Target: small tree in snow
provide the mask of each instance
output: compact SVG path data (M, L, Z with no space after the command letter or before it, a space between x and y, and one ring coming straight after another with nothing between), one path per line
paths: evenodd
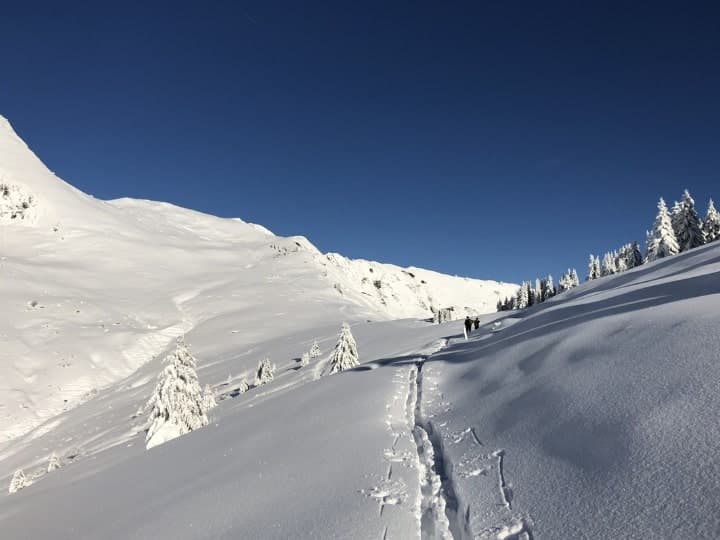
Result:
M321 352L319 345L317 341L314 341L309 353L310 358L315 358L320 357L322 353Z
M648 235L646 261L652 261L661 258L679 253L679 248L668 212L664 200L661 198L658 203L658 213L652 230Z
M245 377L241 377L238 387L238 391L242 394L248 391L250 387Z
M306 352L302 354L300 364L303 367L309 365L310 359L310 352Z
M708 205L706 216L703 222L703 232L705 236L706 242L711 242L720 239L720 216L716 210L712 199L710 199Z
M203 394L195 371L196 361L190 353L183 339L179 339L177 344L176 351L167 356L165 361L169 363L160 374L154 393L148 403L151 424L146 437L146 448L151 448L184 434L207 425L208 421L203 405Z
M53 452L50 457L48 463L47 469L47 473L53 472L54 471L60 468L61 466L60 460L55 452Z
M601 276L601 271L600 267L599 258L591 254L590 257L588 267L588 273L585 281L589 281L597 279Z
M269 357L259 363L256 373L255 384L257 386L265 384L273 380L274 378L274 374L275 366L271 363Z
M20 490L29 485L29 483L22 469L17 469L12 478L9 486L8 491L11 494L15 493Z
M215 396L215 394L212 388L209 384L206 384L203 394L203 409L205 413L209 412L209 411L217 406L217 402Z
M330 365L330 373L332 374L355 367L359 364L357 346L355 340L347 323L343 323L338 341L332 354L329 361Z

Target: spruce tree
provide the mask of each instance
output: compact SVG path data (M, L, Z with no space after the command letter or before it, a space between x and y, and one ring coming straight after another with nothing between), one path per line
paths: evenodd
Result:
M54 471L60 468L61 466L60 460L55 452L53 452L50 457L48 463L47 469L47 473L53 472Z
M597 279L601 276L600 264L599 263L599 258L591 254L589 260L588 269L588 273L585 281L589 281Z
M608 252L603 257L601 268L601 276L608 276L617 273L617 270L615 264L615 258L613 254Z
M626 268L629 269L642 265L643 261L643 257L638 244L635 240L629 246L626 252L626 258L625 260Z
M530 287L528 282L524 281L518 291L515 304L516 309L524 309L528 307L530 299L529 298Z
M17 469L14 474L9 485L8 492L11 494L15 493L30 484L22 469Z
M246 392L249 390L250 386L245 377L241 377L240 381L238 385L238 390L241 394Z
M649 262L679 253L679 249L668 211L664 201L661 197L658 203L658 213L652 230L648 235L646 260Z
M271 363L269 358L265 358L264 360L259 363L256 373L255 381L255 385L258 386L265 384L273 380L274 376L275 366Z
M203 405L203 396L196 372L196 362L194 358L189 352L183 338L178 340L175 352L167 356L165 360L168 364L161 373L153 395L148 402L147 408L151 409L150 416L151 424L146 436L146 448L151 448L172 439L209 424Z
M720 215L716 210L712 199L710 199L708 205L706 216L703 222L703 232L705 236L706 242L711 242L720 239Z
M206 413L217 406L217 402L215 397L215 393L209 384L206 384L203 394L203 409Z
M359 363L357 347L355 340L347 323L343 323L341 329L339 339L330 357L329 363L330 367L330 373L332 374L356 367Z
M321 352L318 342L315 340L309 352L310 356L310 358L315 358L320 357L322 353Z
M580 285L579 278L577 272L575 268L573 268L570 273L572 285L574 287L576 287ZM551 276L549 280L552 280Z
M300 364L303 367L309 365L310 359L310 352L306 352L302 354Z
M701 246L705 243L705 238L702 229L702 223L695 208L695 203L687 189L683 193L681 200L677 227L673 218L673 229L675 233L679 248L681 252Z

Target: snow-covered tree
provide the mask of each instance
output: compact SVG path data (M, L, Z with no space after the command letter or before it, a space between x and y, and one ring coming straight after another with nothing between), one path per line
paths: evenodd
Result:
M679 204L679 211L676 217L676 211L673 207L672 221L673 229L681 252L703 245L706 241L702 229L702 223L695 208L695 204L693 199L687 190L685 190Z
M258 386L265 384L273 380L274 376L275 366L271 363L269 358L265 358L264 360L259 363L256 373L255 381L255 385Z
M317 341L314 341L312 346L309 352L310 356L310 358L315 358L320 357L322 353L321 352L319 345Z
M710 199L708 205L706 216L703 222L703 232L705 236L706 242L711 242L720 239L720 215L716 210L712 199Z
M148 402L151 424L146 436L146 448L151 448L172 439L209 424L203 405L203 394L196 372L196 361L190 353L182 337L178 342L175 352L167 356L165 360L168 364L161 373L153 395Z
M306 352L302 354L300 364L303 367L309 365L310 359L310 352Z
M572 286L575 287L579 286L580 282L579 277L575 268L571 268L570 275Z
M615 265L615 257L613 253L607 252L603 257L601 268L601 276L608 276L617 273L617 269Z
M241 377L238 387L238 391L242 394L248 391L250 387L245 377Z
M566 273L563 274L559 280L558 285L558 292L563 292L571 289L578 286L579 282L577 273L575 269L568 269Z
M338 341L330 357L329 363L330 367L330 373L332 374L355 367L359 364L359 360L356 342L347 323L343 323Z
M553 279L552 275L548 275L545 281L543 289L543 301L544 301L556 295L557 291L554 285Z
M210 384L206 384L204 388L203 395L203 409L206 414L212 409L216 407L217 403L214 392Z
M59 458L55 452L53 452L50 457L48 463L47 469L47 473L53 472L61 467L60 459Z
M642 265L643 261L643 257L638 244L636 241L635 241L628 245L625 255L625 264L627 269L629 269Z
M516 298L516 309L524 309L529 306L530 298L530 287L528 282L524 281L521 286L517 293Z
M589 281L597 279L601 276L601 272L599 258L591 254L589 260L588 269L588 273L585 281Z
M12 478L9 486L8 491L11 494L15 493L20 490L29 485L29 483L22 469L17 469Z
M658 213L652 231L648 234L646 260L650 262L654 260L679 253L679 249L668 211L664 200L661 198L658 203Z

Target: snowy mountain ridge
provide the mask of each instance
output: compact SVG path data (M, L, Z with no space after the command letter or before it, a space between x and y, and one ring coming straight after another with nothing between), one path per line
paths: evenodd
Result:
M262 226L235 219L223 219L166 203L124 198L110 201L96 200L55 176L35 155L4 118L0 117L0 290L5 305L0 320L0 441L13 439L59 413L93 397L101 389L130 374L155 357L162 356L176 337L207 325L219 325L234 344L248 346L267 337L266 325L276 320L280 331L289 319L295 329L338 320L382 320L409 317L429 319L438 308L454 308L457 316L493 312L498 299L516 292L516 285L447 276L431 271L346 258L338 254L322 254L306 237L278 237Z

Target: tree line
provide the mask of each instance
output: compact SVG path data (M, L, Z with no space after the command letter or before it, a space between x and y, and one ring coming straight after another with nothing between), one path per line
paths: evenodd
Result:
M686 188L680 201L676 201L670 211L662 197L657 204L657 213L652 229L646 232L645 254L642 253L637 241L625 244L618 249L606 253L601 257L590 253L586 281L590 281L623 272L646 263L683 252L720 239L720 217L711 198L708 204L705 219L700 218L691 195ZM556 288L551 275L536 279L534 283L528 281L523 282L515 295L498 301L496 310L501 311L524 309L577 286L580 284L576 269L568 269L561 277Z

